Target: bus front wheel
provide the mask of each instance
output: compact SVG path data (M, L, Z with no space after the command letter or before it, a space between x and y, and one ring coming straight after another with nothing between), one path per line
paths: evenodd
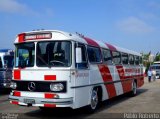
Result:
M97 109L99 103L98 90L99 89L96 88L92 89L90 97L90 106L89 104L86 108L88 113L92 113L95 112L96 108Z

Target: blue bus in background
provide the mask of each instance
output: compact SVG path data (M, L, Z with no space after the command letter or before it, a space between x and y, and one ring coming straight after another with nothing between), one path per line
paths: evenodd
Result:
M11 81L12 77L12 72L14 64L14 51L10 49L0 49L0 86L1 90L3 88L10 88Z

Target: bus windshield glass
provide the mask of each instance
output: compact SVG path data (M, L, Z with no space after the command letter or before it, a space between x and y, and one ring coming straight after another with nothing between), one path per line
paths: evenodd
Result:
M33 43L25 43L23 44L18 44L16 45L15 58L15 67L19 67L21 68L28 67L32 67L34 66L35 58L35 44Z
M2 60L0 56L0 68L3 68L2 64Z
M155 66L151 66L151 69L156 70L160 70L160 65L158 66L159 65Z
M71 64L71 42L67 41L44 41L42 42L38 42L37 45L37 55L36 53L37 60L36 60L38 68L39 67L69 67Z
M7 68L13 68L14 62L14 56L4 56L4 62L7 66Z

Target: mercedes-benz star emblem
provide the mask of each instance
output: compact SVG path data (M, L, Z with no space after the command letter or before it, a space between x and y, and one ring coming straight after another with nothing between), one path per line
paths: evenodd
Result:
M36 89L36 86L34 82L29 82L28 85L28 90L33 91Z

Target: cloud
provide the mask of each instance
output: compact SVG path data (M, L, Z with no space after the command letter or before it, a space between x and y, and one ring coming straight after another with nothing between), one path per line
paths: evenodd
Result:
M21 3L16 0L0 0L0 12L10 13L15 14L15 13L21 15L30 15L38 17L45 17L43 16L48 17L53 17L54 14L52 9L47 7L48 8L41 9L39 12L35 11L30 7L29 6L29 5L22 3Z
M22 11L26 9L26 5L16 2L18 1L12 0L0 0L0 11L9 12L18 12L22 10Z
M154 28L146 23L146 22L138 18L134 17L129 17L127 18L122 20L118 22L117 21L117 25L118 29L126 33L143 34L142 33L144 34L145 33L153 32L154 30Z
M37 15L39 14L37 13L30 8L25 4L21 3L16 0L0 0L0 12L13 13L19 13L24 15L28 14Z

